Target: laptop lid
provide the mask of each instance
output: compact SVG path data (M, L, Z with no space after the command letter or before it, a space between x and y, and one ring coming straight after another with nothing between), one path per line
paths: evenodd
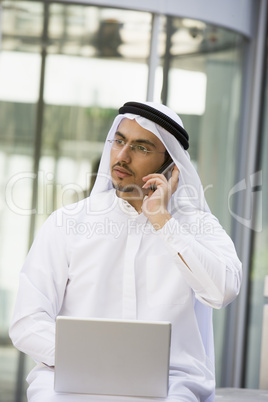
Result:
M168 383L170 348L171 324L167 322L153 322L100 319L90 319L66 317L57 317L56 326L55 373L55 391L70 393L79 393L132 396L153 397L166 397L168 392Z

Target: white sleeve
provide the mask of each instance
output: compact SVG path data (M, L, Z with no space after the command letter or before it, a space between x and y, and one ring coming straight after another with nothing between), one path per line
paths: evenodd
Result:
M193 230L189 227L183 226L172 217L160 231L159 229L159 234L163 239L173 255L177 263L178 267L183 274L186 281L195 293L197 299L203 303L217 309L225 306L233 300L238 294L240 289L242 272L242 267L235 250L233 242L221 226L216 218L211 214L205 214L199 222L198 234L192 234Z
M55 319L61 308L62 302L68 279L68 259L67 250L63 228L56 225L55 214L54 212L47 220L40 230L30 250L20 275L19 287L14 314L9 333L15 347L32 357L35 361L42 362L50 366L54 366L55 338Z

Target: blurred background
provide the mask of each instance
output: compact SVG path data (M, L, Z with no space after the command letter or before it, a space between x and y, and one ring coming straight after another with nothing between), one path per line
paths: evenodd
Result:
M158 2L151 0L97 0L39 1L1 0L0 5L0 285L0 402L25 402L25 376L34 363L14 348L8 336L8 329L14 306L20 270L36 232L47 217L55 209L83 198L90 193L92 173L96 171L105 138L118 109L124 102L152 100L166 104L179 114L190 137L190 155L202 180L207 200L212 211L233 239L244 268L242 291L237 301L223 310L214 312L217 387L233 386L258 389L260 361L263 307L266 300L263 295L264 278L268 273L268 176L268 130L267 75L268 69L267 0L173 0Z

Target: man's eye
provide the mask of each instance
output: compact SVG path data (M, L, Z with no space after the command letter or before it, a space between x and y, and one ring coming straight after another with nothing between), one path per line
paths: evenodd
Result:
M148 152L146 147L145 147L141 145L137 145L136 148L139 152L147 153Z
M114 141L116 144L117 145L121 146L125 144L123 140L119 139L115 139Z

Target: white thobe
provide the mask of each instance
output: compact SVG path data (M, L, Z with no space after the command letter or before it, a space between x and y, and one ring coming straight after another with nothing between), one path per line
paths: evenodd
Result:
M53 389L54 370L44 366L54 366L55 336L55 320L57 315L81 317L92 317L157 321L170 321L172 325L169 386L168 397L156 401L212 401L215 384L213 353L213 338L211 313L212 307L220 308L233 300L239 291L241 276L241 265L236 255L232 241L211 214L200 214L199 224L205 228L202 234L194 234L192 229L172 218L161 230L155 231L145 216L136 212L128 203L117 197L113 189L86 199L66 209L60 209L51 215L40 230L29 253L21 273L19 290L10 335L16 347L33 358L38 364L28 376L28 397L30 402L93 401L142 401L142 398L61 394L55 393Z

